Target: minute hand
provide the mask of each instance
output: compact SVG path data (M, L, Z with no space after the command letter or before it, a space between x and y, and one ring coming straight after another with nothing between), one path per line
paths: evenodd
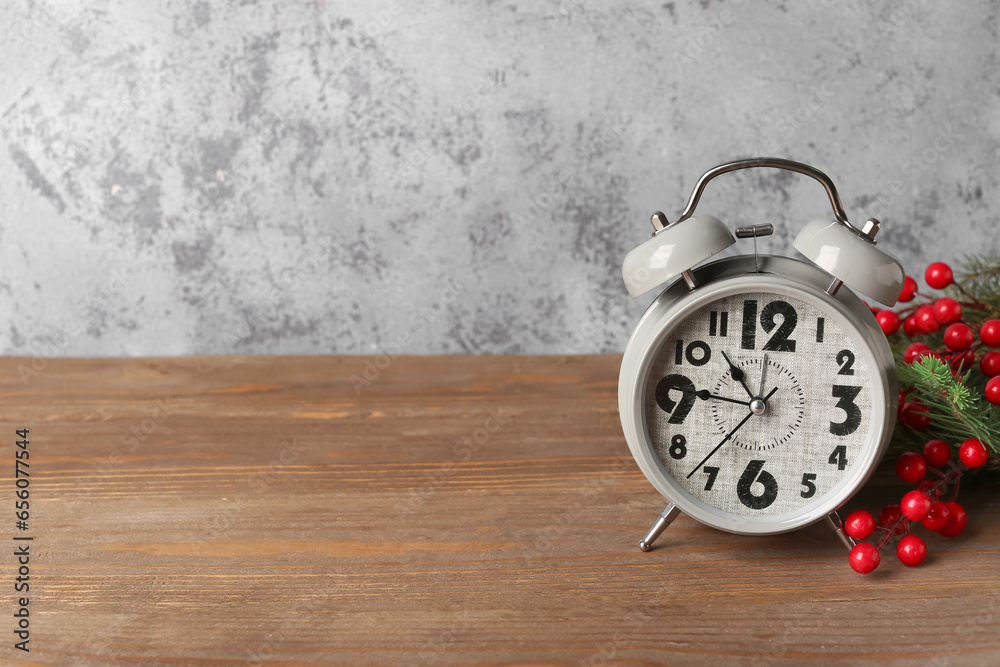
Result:
M687 393L693 393L698 398L702 400L707 400L712 399L730 402L745 406L749 406L749 402L713 394L711 394L706 388L701 390L681 390Z
M749 412L725 437L696 467L685 477L688 479L704 465L719 449L729 441L732 437L755 413ZM765 403L773 394L777 391L778 387L774 387L763 399Z

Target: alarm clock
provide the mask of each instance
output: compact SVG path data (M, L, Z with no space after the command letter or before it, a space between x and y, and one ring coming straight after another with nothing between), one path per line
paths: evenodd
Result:
M735 533L761 535L791 531L825 519L849 548L855 543L844 532L837 512L868 479L884 454L895 423L898 394L894 360L887 341L872 312L855 291L889 307L897 302L905 275L900 263L875 245L880 222L871 218L860 228L849 223L834 184L823 172L805 164L777 158L751 158L719 165L702 175L679 218L670 223L660 211L653 215L654 236L630 252L623 262L623 279L632 298L666 284L638 322L625 348L619 378L619 410L623 432L633 457L650 483L669 501L639 545L644 552L681 512L713 528ZM805 259L757 254L757 239L773 232L771 224L756 224L731 230L715 216L693 215L707 183L720 174L747 168L779 168L810 176L824 186L835 215L806 224L793 243ZM736 238L753 238L754 253L705 261L736 243Z

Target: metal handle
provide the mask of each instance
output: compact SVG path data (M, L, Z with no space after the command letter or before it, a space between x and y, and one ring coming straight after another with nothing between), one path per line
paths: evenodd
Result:
M848 220L835 186L830 178L824 173L806 164L780 158L763 157L738 160L717 166L704 173L697 183L682 214L676 222L680 222L689 218L693 213L708 182L717 176L729 172L743 169L765 167L788 170L809 176L823 185L829 197L836 219L855 231L861 231L854 228Z

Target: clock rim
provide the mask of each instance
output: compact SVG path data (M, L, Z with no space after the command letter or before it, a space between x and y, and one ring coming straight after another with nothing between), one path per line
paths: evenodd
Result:
M699 287L689 290L683 280L674 281L650 305L639 321L625 349L619 379L619 411L624 434L633 457L646 477L658 491L686 514L707 525L737 534L776 534L795 530L821 520L844 505L869 479L885 454L895 423L898 392L895 363L887 341L872 313L859 297L843 286L833 297L826 290L832 278L807 262L782 256L758 255L756 264L752 254L715 260L692 271ZM644 403L649 370L664 339L687 317L706 304L729 295L754 291L783 291L831 315L859 347L859 356L868 364L872 393L871 426L862 448L863 456L841 480L815 503L808 503L797 510L767 517L746 517L721 510L695 498L675 481L657 457L646 426Z

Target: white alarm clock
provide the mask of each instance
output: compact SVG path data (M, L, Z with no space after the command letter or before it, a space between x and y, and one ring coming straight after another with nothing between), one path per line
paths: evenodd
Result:
M642 315L625 349L619 380L619 414L629 449L646 478L670 501L639 546L644 552L680 512L716 529L745 534L776 534L826 519L849 547L854 543L843 531L837 510L865 483L882 458L894 426L898 396L894 361L886 339L870 310L851 289L887 306L895 304L903 286L904 272L898 261L875 246L879 222L871 218L861 229L850 224L833 183L825 174L807 165L777 158L752 158L718 166L702 175L679 219L669 224L661 212L653 215L654 237L628 253L622 275L633 298L673 280ZM836 217L807 223L793 244L809 261L757 254L757 237L772 233L771 224L737 228L735 237L753 237L755 253L702 263L736 242L734 235L717 217L693 214L708 181L722 173L753 167L781 168L808 175L824 185Z

